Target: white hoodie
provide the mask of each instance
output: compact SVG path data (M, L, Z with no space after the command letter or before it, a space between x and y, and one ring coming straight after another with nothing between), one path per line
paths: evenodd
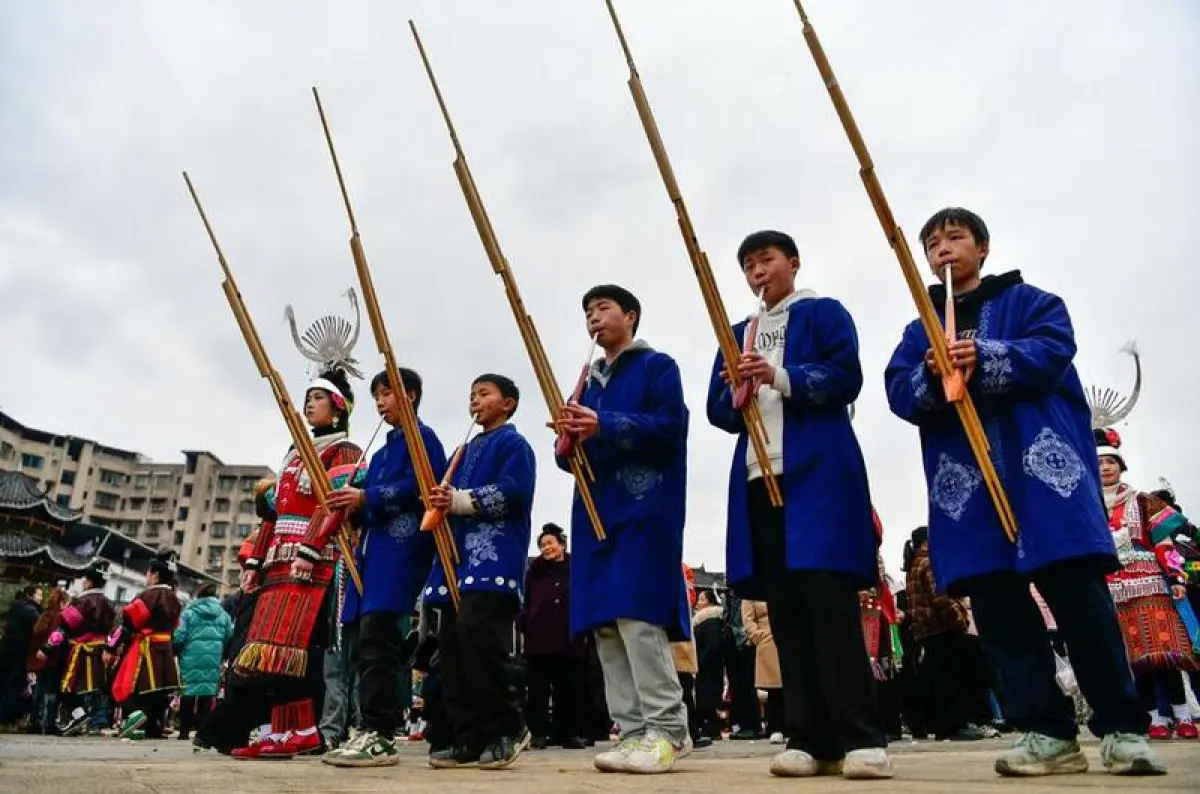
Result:
M816 292L810 289L804 288L797 290L770 309L760 315L754 349L776 368L774 383L760 385L756 398L768 439L767 448L773 473L779 475L783 473L783 399L791 396L791 383L787 372L782 365L790 307L800 300L818 297ZM747 444L747 478L752 481L763 476L752 444Z

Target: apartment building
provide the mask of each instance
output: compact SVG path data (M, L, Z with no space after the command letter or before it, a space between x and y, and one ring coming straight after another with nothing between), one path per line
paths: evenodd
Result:
M221 579L227 589L236 586L239 572L236 553L257 522L252 489L259 478L276 476L269 467L257 465L227 465L209 451L184 450L184 463L156 463L136 452L111 447L86 439L25 427L4 412L0 412L0 469L20 471L36 479L43 489L62 505L83 513L86 521L119 530L122 534L151 546L176 549L185 564Z

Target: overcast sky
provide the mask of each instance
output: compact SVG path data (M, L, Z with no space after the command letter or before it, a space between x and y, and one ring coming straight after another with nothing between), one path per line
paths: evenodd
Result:
M20 422L178 462L181 448L208 448L227 462L277 464L289 441L264 381L257 377L220 290L217 265L178 173L186 167L195 181L273 360L298 400L306 366L290 343L282 311L291 302L304 325L320 312L347 312L341 293L355 282L342 207L308 88L319 85L333 127L397 356L426 376L424 416L451 448L463 432L469 382L484 370L509 373L525 391L516 421L538 450L540 473L534 521L566 521L571 479L554 468L544 405L499 283L486 260L451 170L452 152L405 23L417 19L489 211L564 390L571 387L587 345L578 296L594 283L619 282L641 296L646 341L678 358L692 415L686 560L723 571L726 480L733 439L706 424L703 401L714 342L691 268L626 87L626 68L601 0L189 3L4 3L0 11L0 329L6 350L0 406ZM1134 373L1120 345L1136 337L1147 373L1141 404L1123 430L1134 484L1170 477L1184 506L1200 513L1195 237L1200 224L1200 7L1192 0L1062 0L1052 3L810 0L807 7L873 152L885 190L910 240L933 210L954 203L979 211L994 233L988 273L1020 268L1028 280L1065 298L1074 318L1083 379L1128 392ZM896 574L903 540L927 512L916 431L889 414L882 371L914 309L858 178L857 167L786 0L626 0L618 6L683 191L732 316L753 308L733 254L745 233L774 226L797 237L804 285L842 300L857 320L866 379L856 422L885 531L885 557ZM355 437L364 442L375 422L365 383L359 383ZM368 375L381 366L366 328L358 351Z

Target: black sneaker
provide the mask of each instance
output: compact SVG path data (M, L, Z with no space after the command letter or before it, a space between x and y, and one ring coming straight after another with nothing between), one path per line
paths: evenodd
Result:
M562 748L565 750L580 750L585 749L590 746L588 742L579 737L569 737L562 742Z
M513 764L524 750L529 746L531 738L528 730L524 730L517 738L503 737L490 745L484 752L478 763L481 769L495 770L507 768Z
M477 766L480 762L482 753L475 752L465 747L453 747L434 751L430 753L428 761L430 766L436 769L450 769Z

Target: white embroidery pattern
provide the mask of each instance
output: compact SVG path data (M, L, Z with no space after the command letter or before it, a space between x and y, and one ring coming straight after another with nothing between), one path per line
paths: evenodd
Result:
M405 513L395 518L387 524L387 531L390 537L396 540L404 540L415 534L419 523L417 517L411 513Z
M982 482L982 477L975 467L960 463L944 453L939 456L937 469L931 485L930 498L945 514L955 521L959 521L965 512L966 505Z
M1038 434L1033 442L1023 453L1023 468L1025 473L1038 479L1048 486L1064 499L1071 496L1081 481L1084 471L1083 463L1077 452L1049 427L1045 427Z
M502 530L490 524L480 523L476 529L466 534L465 545L468 555L468 568L480 567L485 561L499 562L499 558L494 539L502 534Z
M976 346L981 359L980 368L982 372L981 387L983 391L991 393L1000 393L1012 383L1013 364L1009 355L1009 346L1003 342L976 338Z
M819 388L827 378L828 374L824 371L819 369L811 369L806 373L805 382L809 400L816 405L824 402L827 396L826 392Z
M933 402L930 392L928 380L925 374L926 364L921 363L914 368L910 376L910 383L915 401L921 408L927 408L931 406Z
M643 499L647 493L656 487L663 479L662 474L657 470L644 466L633 465L624 467L618 472L617 477L636 501Z
M472 495L483 515L494 517L504 516L508 510L507 498L497 485L486 485L472 489Z

